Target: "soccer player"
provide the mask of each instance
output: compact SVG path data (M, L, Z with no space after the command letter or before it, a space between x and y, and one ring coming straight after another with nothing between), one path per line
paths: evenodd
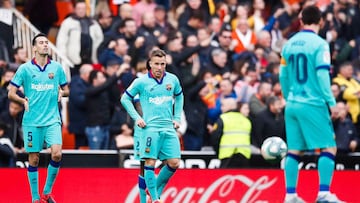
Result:
M179 80L175 75L165 71L166 67L166 53L159 49L151 52L149 62L150 70L148 74L135 80L124 93L121 99L121 103L135 122L136 125L140 127L141 142L140 147L140 156L145 160L144 173L145 182L153 202L160 202L160 195L165 186L176 170L179 166L180 160L180 145L178 137L175 130L179 127L181 114L184 100ZM157 158L168 163L160 171L157 177L154 175L155 163ZM142 116L136 111L132 102L133 99L138 93L143 114Z
M330 65L330 57L329 44L317 35L320 28L321 14L320 10L315 6L309 6L304 8L300 16L303 28L304 29L290 38L283 48L280 73L280 81L283 93L286 100L285 115L286 130L288 147L288 152L285 162L285 173L286 191L285 202L305 202L296 194L296 189L299 169L298 164L302 153L306 150L322 149L318 161L318 168L320 183L316 202L341 202L334 194L329 191L334 169L334 163L336 152L336 146L331 118L338 113L335 100L331 92L329 71Z
M48 42L46 35L40 33L33 38L32 45L35 56L32 60L20 66L10 83L10 88L8 94L8 98L24 105L25 111L22 122L25 150L28 154L29 167L28 168L28 179L31 191L32 202L40 202L55 202L51 194L54 183L58 173L62 155L61 152L62 143L61 120L58 103L62 96L68 96L69 90L64 71L60 64L50 59L48 55L49 51ZM44 140L51 151L51 159L47 171L47 178L41 198L39 192L38 174L39 152L43 149ZM19 97L15 92L21 87L23 87L25 98Z

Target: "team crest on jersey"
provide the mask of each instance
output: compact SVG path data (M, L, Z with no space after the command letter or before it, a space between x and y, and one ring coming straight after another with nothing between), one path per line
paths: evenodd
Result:
M49 73L48 75L49 79L53 79L54 77L54 73Z
M167 84L166 86L166 90L170 91L172 88L171 84Z

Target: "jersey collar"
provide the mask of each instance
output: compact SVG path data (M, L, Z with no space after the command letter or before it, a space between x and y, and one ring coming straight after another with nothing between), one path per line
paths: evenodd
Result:
M162 84L163 80L166 75L166 72L164 72L163 76L160 80L160 81L155 78L151 72L152 71L148 71L148 76L149 78L153 78L158 84Z
M316 33L312 30L308 29L304 29L300 31L303 32L307 32Z
M44 72L47 66L47 65L51 63L51 60L49 59L47 60L47 64L45 64L44 68L41 68L41 66L37 64L36 60L34 57L31 61L32 64L37 66L40 71L43 72Z

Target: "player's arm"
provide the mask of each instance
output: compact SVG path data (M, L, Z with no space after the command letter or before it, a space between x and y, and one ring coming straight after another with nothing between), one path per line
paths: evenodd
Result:
M60 86L59 91L60 95L63 97L68 97L69 95L69 88L67 84Z
M175 93L174 97L175 101L174 108L174 121L180 123L181 119L181 114L183 110L184 100L184 98L181 86L179 81L178 80L175 89Z
M316 59L317 59L316 63L316 67L317 73L316 71L319 87L321 91L323 99L325 100L329 107L334 107L336 104L336 102L332 92L331 89L330 85L331 83L329 69L330 71L330 53L329 48L327 44L323 44L325 45L319 46L319 47L316 53L317 53Z
M27 98L23 98L21 97L17 94L18 88L18 87L11 83L9 84L8 97L9 99L16 102L16 103L23 104L26 111L28 111L28 102Z
M126 90L123 94L120 101L121 101L121 103L126 110L130 116L135 122L140 119L142 119L140 115L135 108L133 102L135 98L135 96L139 94L139 91L137 87L138 85L137 81L139 80L137 79L136 78L133 82Z
M336 105L336 102L331 90L330 85L331 82L330 79L329 69L324 66L322 67L318 67L317 72L317 76L319 83L319 87L320 89L324 99L329 106L330 107L332 107Z
M281 87L282 92L286 101L287 98L289 93L289 85L290 87L289 80L287 70L287 65L285 60L286 59L282 57L281 59L280 66L279 79Z

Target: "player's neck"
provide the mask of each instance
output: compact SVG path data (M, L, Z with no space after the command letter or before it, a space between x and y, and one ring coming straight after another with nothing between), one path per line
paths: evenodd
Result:
M48 63L48 56L46 55L36 55L35 58L36 63L40 66L43 67Z
M305 25L304 24L303 29L307 30L311 30L315 32L316 33L318 33L320 27L318 26L320 25L312 24L310 25Z

